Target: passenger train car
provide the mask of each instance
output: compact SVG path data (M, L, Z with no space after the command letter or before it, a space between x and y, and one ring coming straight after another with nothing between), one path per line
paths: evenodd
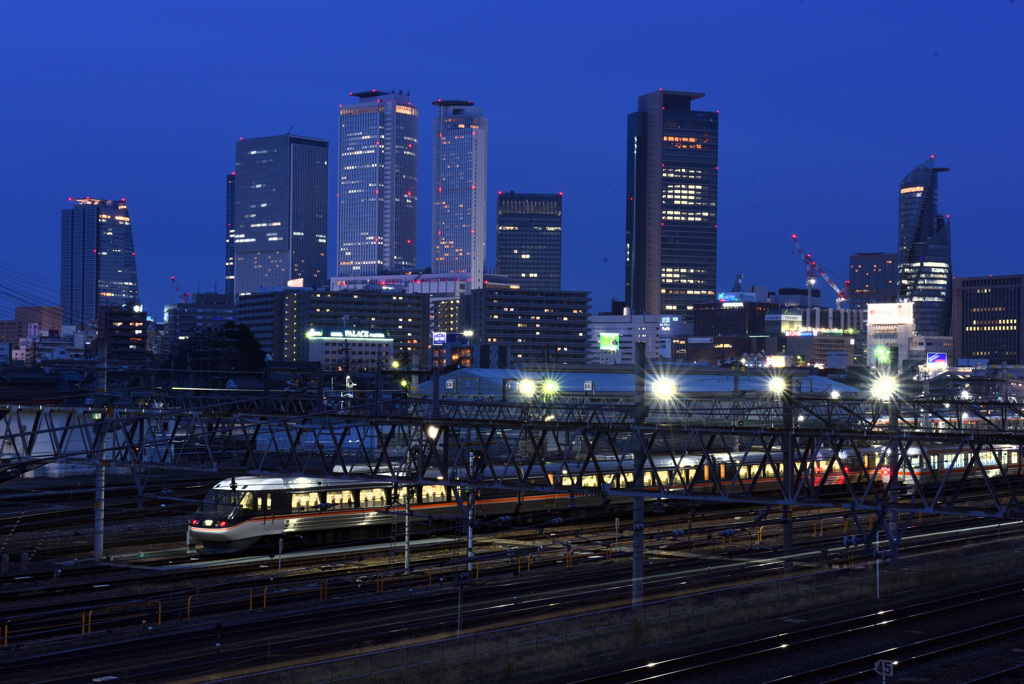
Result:
M394 523L405 523L407 505L415 527L426 528L431 519L453 519L458 513L460 492L447 485L416 485L395 487L392 482L334 478L244 476L220 481L205 497L189 526L190 537L208 552L244 551L261 539L283 537L308 537L328 541L380 535ZM565 509L570 495L549 493L530 494L484 489L479 491L475 511L482 516L524 515Z
M967 476L968 478L997 477L1005 473L1006 476L1017 476L1021 474L1020 452L1016 445L995 445L991 448L982 450L975 462L970 452L961 452L955 448L935 448L924 450L916 446L909 447L906 452L906 458L901 460L897 475L897 481L904 485L910 485L916 482L924 486L940 482L944 479L955 481ZM892 475L891 469L884 461L878 469L880 480L884 483L888 483Z

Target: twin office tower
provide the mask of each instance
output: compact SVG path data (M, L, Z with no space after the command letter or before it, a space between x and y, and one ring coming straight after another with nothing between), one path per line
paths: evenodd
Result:
M236 145L236 171L228 177L226 281L228 293L238 295L286 285L327 286L328 142L289 135L240 140ZM407 95L374 91L353 93L359 102L340 107L338 155L338 235L337 276L370 276L416 269L418 178L418 111ZM442 100L432 103L440 109L434 121L432 204L432 272L467 279L472 289L483 287L486 248L487 120L470 101ZM538 289L560 289L561 253L561 195L499 194L497 269L515 283Z

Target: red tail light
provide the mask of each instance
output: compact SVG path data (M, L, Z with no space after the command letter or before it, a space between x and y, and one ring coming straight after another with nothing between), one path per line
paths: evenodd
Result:
M191 523L192 526L198 526L198 519L193 519Z
M886 467L884 467L879 469L879 472L880 476L885 477L889 477L890 473L890 469Z
M221 520L219 524L219 527L226 527L227 524L226 521Z

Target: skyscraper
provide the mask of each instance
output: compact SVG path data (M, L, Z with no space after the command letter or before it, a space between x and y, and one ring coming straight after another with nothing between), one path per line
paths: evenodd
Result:
M1019 365L1024 359L1024 323L1021 318L1024 313L1024 275L998 275L981 277L958 278L954 281L952 334L954 339L955 357L949 360L950 365L960 358L975 360L984 359L991 365L1004 364Z
M338 276L376 275L386 271L409 269L416 266L417 163L418 151L418 112L407 95L372 91L351 94L359 99L358 103L340 106L339 120L338 229Z
M716 290L717 260L718 113L691 110L691 102L704 94L660 90L639 97L638 111L628 116L627 130L626 302L634 314L677 314L692 321L694 304L713 299Z
M236 143L235 186L235 296L255 292L261 287L282 287L291 284L316 287L327 285L327 255L328 141L287 135L240 140Z
M131 223L126 202L85 198L70 201L77 203L71 208L62 210L61 223L61 305L63 309L63 319L66 324L83 325L96 322L101 307L118 306L138 302L138 288L136 262Z
M235 229L234 225L235 203L235 173L233 172L226 177L226 231L225 294L234 297L235 263Z
M900 183L899 196L898 268L899 272L899 301L914 303L914 319L917 336L946 336L951 335L952 297L950 225L948 219L938 212L937 205L938 174L949 169L935 167L933 156L908 173Z
M898 296L898 255L893 253L869 252L852 254L849 259L849 304L855 308L864 308L870 303L894 303Z
M438 274L466 274L472 290L482 287L486 246L486 197L487 121L482 115L482 110L468 101L440 100L433 103L439 109L434 126L432 241L433 273Z
M562 193L549 194L519 193L514 192L498 193L497 215L496 268L497 273L508 276L510 282L518 285L523 289L557 291L561 289L562 207Z

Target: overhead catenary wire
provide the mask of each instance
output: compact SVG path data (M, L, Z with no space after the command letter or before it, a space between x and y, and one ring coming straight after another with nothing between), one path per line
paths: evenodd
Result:
M58 306L60 301L60 290L57 282L39 276L38 272L6 263L0 261L0 318L9 319L14 318L15 308L21 306Z

